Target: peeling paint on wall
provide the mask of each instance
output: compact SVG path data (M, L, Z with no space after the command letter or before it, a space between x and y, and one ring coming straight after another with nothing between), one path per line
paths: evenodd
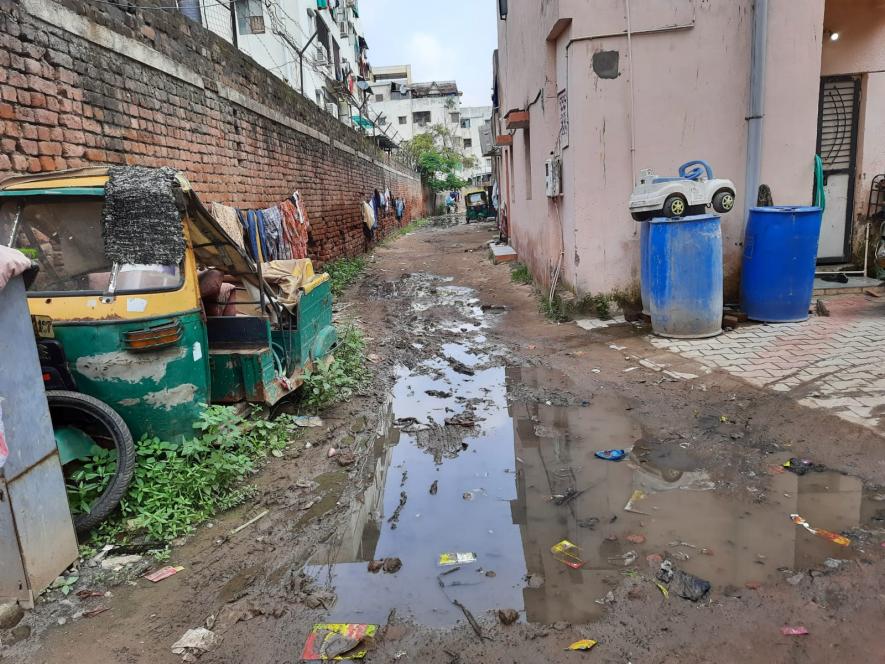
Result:
M136 383L148 379L158 382L165 376L168 364L184 357L186 350L182 348L172 348L154 352L135 354L125 351L119 351L80 357L76 363L76 370L86 378L97 381L112 380L118 380L130 383Z
M192 384L183 384L172 388L167 388L159 391L146 394L144 398L145 402L156 408L162 408L168 411L176 406L189 403L193 400L197 390L196 386Z

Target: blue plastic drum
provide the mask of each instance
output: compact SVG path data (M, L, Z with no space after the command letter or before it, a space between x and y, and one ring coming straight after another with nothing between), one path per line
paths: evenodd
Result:
M741 280L741 304L749 319L766 322L798 322L808 319L812 296L822 212L821 207L802 207L776 206L751 208L745 233Z
M721 331L723 304L723 272L720 218L716 215L704 214L671 219L655 218L649 223L648 252L648 290L653 332L661 336L679 338L702 338L718 335Z

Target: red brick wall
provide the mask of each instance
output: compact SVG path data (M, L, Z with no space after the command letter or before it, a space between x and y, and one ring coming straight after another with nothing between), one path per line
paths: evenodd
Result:
M408 200L404 223L423 214L421 182L364 137L348 128L223 40L174 11L136 9L132 2L127 12L112 3L62 0L63 9L148 48L203 80L203 87L139 61L136 49L128 48L129 57L61 27L32 15L17 0L0 0L0 177L10 173L50 171L96 164L168 165L184 172L204 202L217 201L240 207L267 207L298 189L304 197L312 225L311 257L321 262L340 256L359 254L364 248L359 202L376 188L389 187L392 193ZM229 100L231 90L261 104L274 119ZM276 113L328 137L332 144L287 125ZM380 237L397 225L392 214L383 219ZM61 9L49 0L30 0L51 11ZM387 165L389 169L356 155L354 150Z

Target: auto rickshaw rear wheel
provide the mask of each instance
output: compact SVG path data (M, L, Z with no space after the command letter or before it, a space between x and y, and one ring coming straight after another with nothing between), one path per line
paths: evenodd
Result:
M122 419L110 406L99 400L79 392L65 391L47 391L46 395L57 440L66 438L74 442L62 457L63 470L67 482L70 471L76 468L78 462L88 459L96 446L116 453L116 470L100 495L92 504L88 512L73 515L74 526L79 534L86 533L105 519L117 507L128 488L133 476L135 464L135 447L131 433Z

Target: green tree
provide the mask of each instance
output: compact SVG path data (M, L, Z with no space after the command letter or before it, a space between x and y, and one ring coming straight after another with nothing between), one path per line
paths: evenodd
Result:
M435 124L430 127L427 132L419 134L399 146L408 161L414 165L421 174L422 178L434 191L440 191L463 188L467 182L458 174L462 169L474 166L476 161L475 157L463 153L459 146L453 131L442 124Z

